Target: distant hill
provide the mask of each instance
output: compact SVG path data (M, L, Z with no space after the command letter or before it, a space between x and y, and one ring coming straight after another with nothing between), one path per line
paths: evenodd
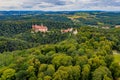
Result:
M96 13L103 12L105 11L0 11L0 15L30 15L35 14L33 15L37 14L35 15L40 14L72 14L72 15L76 13L81 12L92 13Z

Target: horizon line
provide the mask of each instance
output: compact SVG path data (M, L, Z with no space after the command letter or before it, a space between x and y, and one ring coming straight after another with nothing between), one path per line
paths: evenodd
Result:
M116 10L0 10L0 12L5 11L35 11L48 12L69 12L82 11L87 11L85 12L90 11L94 11L107 12L120 12L120 11Z

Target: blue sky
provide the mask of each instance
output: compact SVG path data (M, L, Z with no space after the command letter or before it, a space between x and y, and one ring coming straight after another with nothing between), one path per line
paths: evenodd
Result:
M120 0L0 0L0 10L37 10L52 11L69 11L73 10L71 11L78 10L98 10L113 11L120 11Z

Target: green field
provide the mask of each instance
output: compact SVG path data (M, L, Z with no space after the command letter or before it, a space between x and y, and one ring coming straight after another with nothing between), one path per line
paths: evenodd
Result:
M115 62L120 63L120 52L114 51L113 52L114 56L114 60Z

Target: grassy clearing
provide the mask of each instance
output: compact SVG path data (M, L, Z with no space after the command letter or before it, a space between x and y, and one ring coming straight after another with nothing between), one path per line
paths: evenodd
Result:
M115 62L120 63L120 54L115 54L114 56L114 60Z
M120 52L117 51L113 51L114 57L114 62L120 63Z
M73 16L68 16L68 18L72 20L80 18L86 18L86 16L84 16L72 15Z

